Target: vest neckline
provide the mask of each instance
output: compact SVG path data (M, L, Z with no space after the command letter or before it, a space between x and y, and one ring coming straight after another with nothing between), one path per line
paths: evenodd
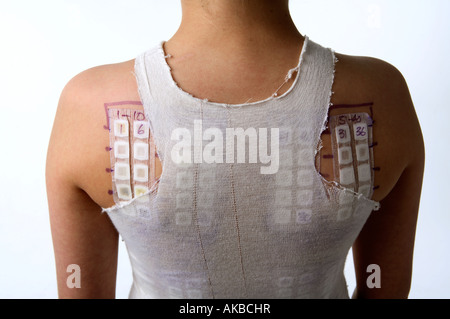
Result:
M175 81L171 71L171 68L167 62L166 58L168 58L164 50L164 45L166 41L161 41L158 46L158 58L163 67L164 79L169 83L168 87L172 89L175 94L198 103L202 103L204 105L219 106L227 108L238 108L246 106L251 106L262 105L272 101L281 100L291 94L299 86L300 72L303 68L303 63L304 57L309 41L309 37L305 35L297 66L289 70L286 77L291 76L296 70L297 72L294 81L287 91L280 95L273 94L273 95L265 99L252 102L233 104L209 101L207 98L203 99L196 97L190 93L182 89Z

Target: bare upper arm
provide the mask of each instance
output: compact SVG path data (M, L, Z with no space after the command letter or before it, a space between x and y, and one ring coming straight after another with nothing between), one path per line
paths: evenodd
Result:
M117 263L118 235L107 214L102 213L101 208L113 203L112 197L107 193L111 183L111 176L104 171L109 165L109 156L104 147L109 145L108 132L102 128L105 123L104 102L129 98L133 91L129 86L123 84L132 79L132 74L121 76L129 65L116 67L112 66L100 67L83 72L72 79L62 92L56 115L48 149L46 169L46 179L49 210L56 264L59 296L63 298L111 298L115 296L115 283ZM71 274L67 272L67 265L76 264L81 267L81 289L71 289L66 286L66 279ZM118 85L116 78L122 78L122 86Z

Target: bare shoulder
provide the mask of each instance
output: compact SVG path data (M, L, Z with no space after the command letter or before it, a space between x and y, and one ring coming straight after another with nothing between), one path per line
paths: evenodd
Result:
M336 68L335 80L333 89L334 93L332 100L334 105L348 105L353 107L348 108L343 107L331 109L331 114L348 113L359 111L370 113L374 120L374 157L377 170L375 176L376 190L374 194L374 199L381 200L391 191L406 168L413 164L420 166L424 159L424 150L422 134L407 83L401 72L393 65L382 60L370 57L352 56L340 54L336 54L338 61Z
M90 298L94 297L111 298L115 296L115 279L117 266L118 234L107 214L101 214L101 208L112 206L115 202L108 192L112 183L111 176L106 170L110 165L110 152L106 148L109 144L109 130L104 128L107 119L104 106L108 103L118 101L139 99L133 72L133 60L122 63L96 67L82 72L71 79L62 91L53 126L47 154L46 171L46 182L48 203L58 282L58 295L63 298ZM68 264L76 264L83 268L85 281L84 289L71 289L66 286Z
M66 106L75 103L80 100L74 99L74 95L82 99L86 99L90 100L95 99L104 99L106 94L112 98L126 94L131 94L135 93L136 85L134 74L134 59L120 63L97 66L83 71L75 76L68 82L63 91L61 96L62 102L66 102ZM70 100L63 100L67 98Z
M341 101L349 100L364 100L371 99L373 103L378 102L377 107L382 113L386 108L390 112L404 112L410 110L413 106L406 81L401 72L393 65L383 60L371 57L355 56L336 54L338 61L336 65L336 81L334 86L336 93L334 98ZM385 106L393 102L397 102L398 106L394 108L389 108Z
M122 63L98 66L79 73L70 80L62 91L55 119L49 148L47 164L47 176L59 175L57 179L65 179L74 186L84 191L101 207L113 205L113 197L107 194L111 184L111 177L107 170L110 166L108 149L109 143L109 130L104 127L108 125L106 109L106 105L127 101L140 101L134 74L134 59Z
M357 282L357 287L353 295L356 298L406 298L410 289L414 241L423 177L425 155L423 139L420 126L405 78L396 67L380 59L339 55L337 64L333 99L335 104L366 104L373 117L374 192L373 199L382 203L380 210L369 217L353 246L353 253ZM367 266L371 264L377 264L382 270L382 289L371 289L367 287ZM345 109L337 108L333 112L350 111Z

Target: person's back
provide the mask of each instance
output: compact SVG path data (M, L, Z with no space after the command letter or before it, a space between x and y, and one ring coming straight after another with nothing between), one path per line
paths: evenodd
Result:
M117 204L111 170L110 116L108 109L126 109L145 113L135 75L135 59L121 64L103 66L88 70L75 77L64 90L58 110L49 150L47 170L48 192L57 266L60 297L113 297L115 292L115 278L117 263L117 231L106 214L100 214L102 208L111 208ZM372 140L369 146L373 151L372 181L370 195L372 203L381 203L379 210L371 215L353 246L358 285L355 297L406 297L409 291L415 230L420 194L424 157L421 133L405 81L395 68L381 60L337 54L332 92L323 92L332 95L328 119L339 119L336 115L368 114L373 132ZM197 4L184 1L183 7L185 19L178 33L163 46L173 79L182 90L201 100L231 104L246 104L289 93L301 68L285 81L286 74L298 64L300 56L308 42L285 17L287 0L276 4L263 1L260 7L249 1L242 9L242 17L235 17L234 24L229 21L228 30L221 29L237 5L233 1L215 16L214 28L203 24L219 4L211 2L206 15L198 16L202 9ZM322 142L316 168L324 178L335 182L335 166L339 164L339 151L333 141L333 131L324 131L320 137ZM72 291L66 285L66 267L70 264L79 264L83 272L83 287ZM367 266L377 264L381 269L382 289L370 289L366 286ZM158 179L167 165L155 157L154 180ZM268 125L276 114L269 110L266 115ZM230 202L230 208L236 207L236 203ZM269 9L276 9L271 17ZM210 191L221 193L221 188ZM254 19L252 29L249 17ZM303 116L300 108L297 116ZM275 23L284 19L284 24ZM267 295L276 297L275 292Z

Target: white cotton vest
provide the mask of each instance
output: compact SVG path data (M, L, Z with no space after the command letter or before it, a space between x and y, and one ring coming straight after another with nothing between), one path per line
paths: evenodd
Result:
M327 182L315 168L315 156L320 148L321 133L326 129L334 74L335 58L333 51L323 47L306 38L297 67L288 74L298 71L293 84L286 93L257 102L232 105L211 102L197 98L182 90L172 78L162 43L136 58L135 70L139 91L152 137L163 166L161 177L149 191L104 210L109 216L125 243L128 251L133 272L133 282L129 298L349 298L343 269L348 252L372 211L378 209L379 204L358 192L335 182ZM345 204L345 219L340 213Z

